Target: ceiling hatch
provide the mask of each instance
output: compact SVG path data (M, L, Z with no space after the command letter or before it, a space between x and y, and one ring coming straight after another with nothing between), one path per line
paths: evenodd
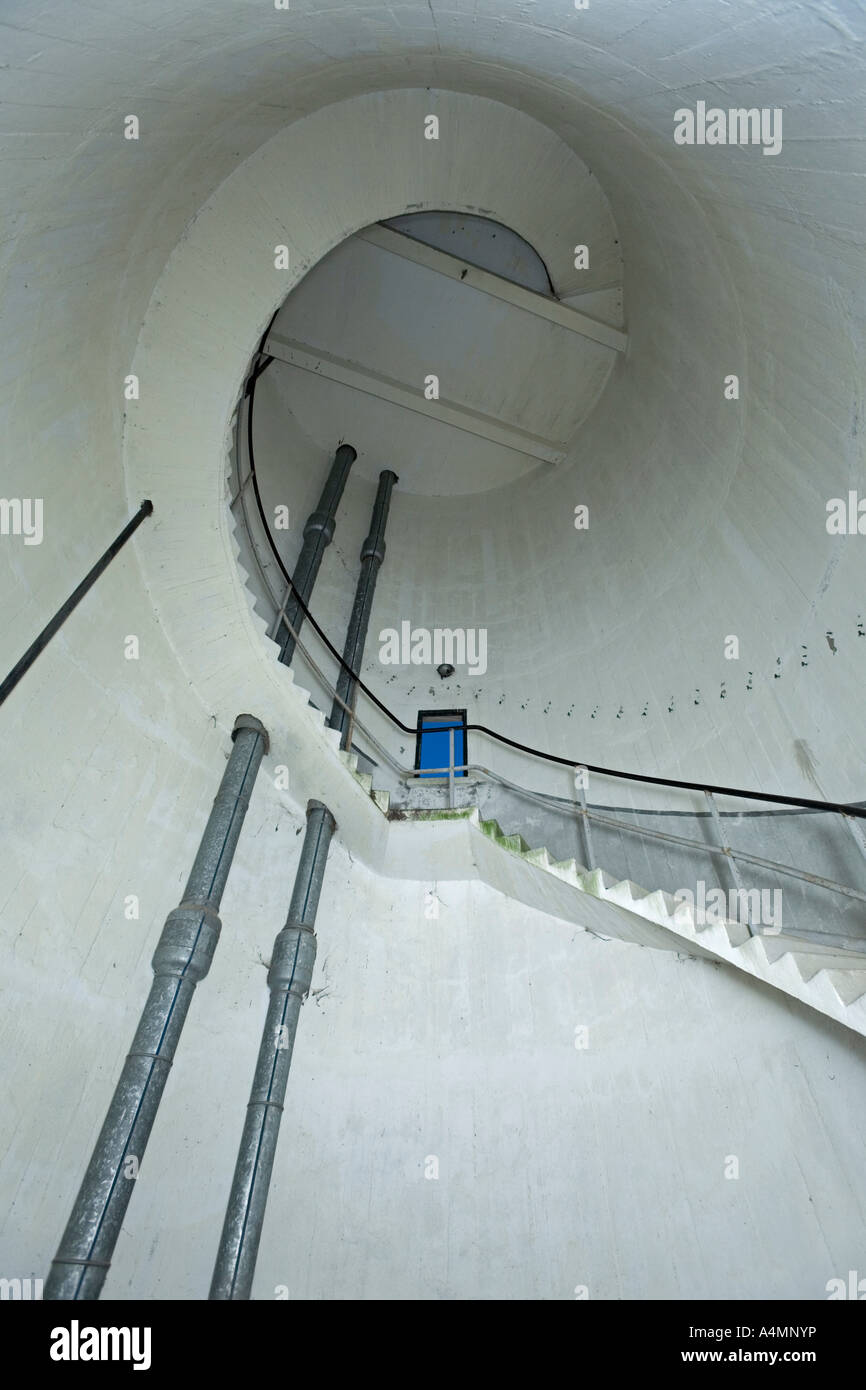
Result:
M266 349L276 360L272 370L284 402L315 446L330 452L337 437L351 441L358 452L356 471L375 480L383 467L399 473L402 490L433 495L471 494L497 487L537 468L550 468L565 458L577 429L601 393L617 355L625 349L619 284L559 299L539 254L513 231L484 217L433 212L407 215L364 228L320 261L286 300L271 328Z

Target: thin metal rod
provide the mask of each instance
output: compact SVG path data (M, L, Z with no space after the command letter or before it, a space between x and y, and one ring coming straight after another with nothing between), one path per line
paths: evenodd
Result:
M144 519L153 513L153 503L147 499L142 502L138 511L119 534L37 637L0 685L0 706L5 701L78 604Z
M586 790L581 781L577 782L576 787L579 802L586 857L586 866L589 871L593 871L596 867L591 829L587 812L587 805ZM583 772L585 770L581 767L575 771Z
M280 606L266 629L266 634L270 639L275 640L281 626L285 617L287 606L291 599L292 595L291 590L287 589Z
M334 701L334 705L347 709L348 719L348 723L343 744L346 750L351 750L354 733L356 712L354 703L350 706L345 706L343 701L339 700L335 694Z
M635 834L697 849L715 855L731 856L731 850L692 838L661 831L607 816L588 808L569 813L585 817L586 822L592 821ZM817 875L753 855L738 848L736 854L738 860L785 874L858 900L866 902L866 893ZM549 808L562 812L564 808L549 798L513 783L482 765L457 765L456 770L471 774L479 774ZM392 763L405 780L422 776L416 769L403 769ZM387 752L362 725L357 725L379 752ZM448 767L423 770L423 775L448 774Z
M250 715L240 715L235 722L232 748L180 905L168 915L152 960L154 978L140 1021L44 1289L45 1300L95 1300L100 1295L197 982L208 973L221 929L218 909L259 766L269 743L264 726Z
M248 472L241 482L237 490L234 495L230 500L229 507L234 508L237 503L241 498L242 494L252 479L252 475Z
M433 774L440 774L444 777L448 775L452 770L452 765L450 764L439 768L401 769L407 779L412 778L426 778ZM460 764L453 764L453 769L454 773L467 771L472 765ZM361 728L360 723L357 727Z
M737 854L739 860L756 866L785 874L849 897L866 902L866 893L835 882L820 876L763 858L738 849ZM648 837L699 849L706 853L725 855L723 848L687 837L672 834L629 823L587 810L587 817L600 823Z
M454 753L454 730L453 726L449 726L448 732L449 736L449 752L448 785L449 808L454 810L455 804L455 782Z
M341 748L346 749L349 728L343 702L354 708L358 682L352 673L360 670L378 573L385 556L385 532L393 487L399 479L392 470L383 470L379 476L379 483L372 513L370 531L361 548L361 568L344 648L343 661L337 681L337 694L329 720L329 726L341 732Z
M210 1300L244 1300L250 1297L301 1005L310 987L316 954L315 922L331 838L335 827L334 817L322 803L310 800L307 807L307 826L286 924L275 939L268 976L270 996L254 1077L209 1295Z
M731 848L727 845L715 800L711 792L707 791L705 796L717 835L720 847L727 858L730 870L736 888L741 895L745 895L745 923L750 936L754 936L751 920L748 895L737 861ZM743 902L742 896L739 902Z
M335 530L335 513L343 494L350 470L357 456L356 451L351 445L342 444L337 449L316 508L308 518L303 531L303 545L295 568L291 587L281 610L281 623L285 622L288 630L280 651L279 661L290 665L294 652L296 637L291 634L300 630L304 617L304 608L308 605L325 550L332 540ZM251 428L252 411L247 415Z

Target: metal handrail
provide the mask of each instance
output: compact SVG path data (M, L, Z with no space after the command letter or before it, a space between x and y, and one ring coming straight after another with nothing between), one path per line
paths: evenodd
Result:
M533 791L480 764L453 763L453 738L450 742L452 758L447 766L421 769L405 767L358 718L356 710L337 696L335 688L291 626L286 622L300 652L319 681L353 719L353 728L358 730L401 780L405 781L438 775L449 778L449 808L454 809L454 775L458 773L480 775L549 809L581 818L586 826L590 821L653 839L680 845L727 858L729 862L740 861L789 876L858 901L866 902L866 893L815 874L740 850L733 851L724 844L715 845L669 832L656 830L606 815L587 806L570 805L544 793ZM809 944L811 939L786 929L785 936ZM850 954L866 954L866 945L861 952L847 944L843 949ZM741 892L747 892L738 875L737 886ZM751 922L742 923L754 935Z
M418 731L405 724L372 692L332 644L307 607L277 549L264 510L255 470L252 419L256 380L268 364L261 351L244 391L247 401L247 429L248 475L240 482L241 506L246 521L244 490L251 479L264 535L287 585L284 602L275 598L248 529L256 561L277 610L273 636L285 625L308 664L339 707L349 714L349 749L353 732L357 727L403 781L439 774L448 777L448 805L455 807L455 773L475 772L547 807L562 811L557 799L535 793L480 765L454 763L454 730L449 733L449 766L439 769L404 769L357 717L356 702L361 690L395 727L409 735ZM466 724L465 729L480 732L502 743L543 761L619 779L703 793L719 839L717 845L619 820L589 809L583 793L579 806L569 806L570 813L581 818L590 870L594 869L590 821L662 841L686 846L726 859L739 894L748 896L739 868L741 862L791 877L866 903L866 893L815 874L727 846L713 794L841 815L860 852L866 859L866 839L859 821L866 818L866 806L760 792L631 773L567 759L527 746L481 724ZM351 677L349 703L343 701L310 654L285 614L290 595L295 599L298 608L343 671ZM237 471L241 477L241 449L237 446ZM750 919L744 923L750 935L754 934Z
M838 813L846 817L866 819L866 806L761 792L623 771L558 756L519 742L483 725L470 723L465 726L466 731L481 732L498 742L546 762L570 768L580 766L590 772L619 779L750 800ZM252 444L252 413L257 379L272 358L262 366L256 365L243 392L248 398L248 460L249 472L264 533L274 558L303 615L343 670L350 676L356 690L361 690L381 712L402 732L411 735L416 733L416 729L403 723L363 681L333 645L303 601L274 542L266 516L257 480ZM857 838L858 845L866 858L866 839ZM262 357L263 338L258 357ZM240 452L238 447L237 454L239 466Z

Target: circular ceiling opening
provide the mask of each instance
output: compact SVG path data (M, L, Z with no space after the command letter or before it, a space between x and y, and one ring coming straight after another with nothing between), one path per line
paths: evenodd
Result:
M267 351L275 358L271 374L286 408L313 445L331 453L339 437L357 449L356 472L375 481L383 467L399 473L403 492L442 496L477 493L500 487L533 470L553 468L567 456L576 431L604 389L615 353L583 331L594 322L616 328L622 324L621 284L559 296L543 260L528 242L500 222L478 215L432 211L406 214L362 229L323 258L286 299L270 328Z

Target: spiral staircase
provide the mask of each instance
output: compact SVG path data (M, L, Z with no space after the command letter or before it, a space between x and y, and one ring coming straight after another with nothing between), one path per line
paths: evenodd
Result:
M555 860L545 847L531 847L520 832L506 833L495 819L483 819L479 807L392 810L390 792L374 787L372 774L359 770L357 753L340 749L340 732L327 727L324 713L311 704L311 693L298 683L291 668L280 667L286 681L286 718L299 721L298 744L309 747L311 738L326 755L315 763L315 775L301 772L303 795L326 797L329 805L338 806L344 834L373 870L388 877L428 882L479 879L498 892L607 940L615 939L644 947L673 951L734 967L866 1037L866 953L777 933L753 934L742 921L715 920L704 923L691 908L660 887L646 888L627 879L617 881L601 867L589 870L574 859ZM257 610L255 594L236 544L236 556L253 617L276 662L280 647L269 635L269 625Z

